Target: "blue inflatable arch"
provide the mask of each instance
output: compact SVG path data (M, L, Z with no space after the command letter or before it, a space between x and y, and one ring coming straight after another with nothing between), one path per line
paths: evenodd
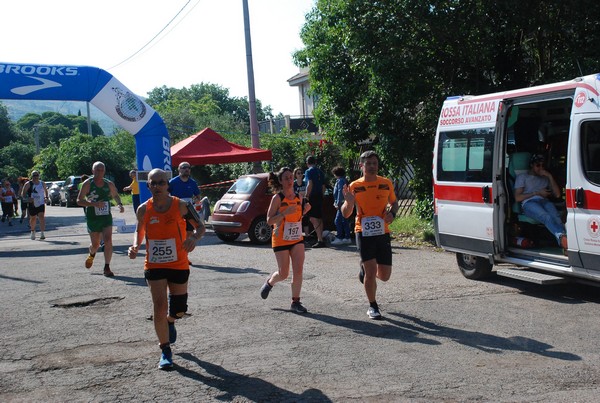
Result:
M135 136L136 142L137 168L141 171L148 171L155 168L171 171L170 139L162 118L147 104L128 89L110 74L100 68L84 66L43 65L0 63L0 99L21 100L46 100L83 101L90 102L112 119L120 126ZM140 198L143 202L151 196L146 186L140 186Z

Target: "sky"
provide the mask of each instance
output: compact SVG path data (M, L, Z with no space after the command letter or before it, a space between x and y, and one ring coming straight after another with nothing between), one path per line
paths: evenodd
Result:
M3 2L0 29L0 63L77 65L98 67L107 71L137 95L145 97L151 89L162 86L181 88L204 82L219 85L229 90L229 96L248 97L248 84L242 0L20 0ZM300 71L292 62L292 52L303 48L299 34L307 14L314 5L314 0L248 0L256 98L265 106L270 105L274 114L295 115L300 114L298 88L289 86L287 80Z

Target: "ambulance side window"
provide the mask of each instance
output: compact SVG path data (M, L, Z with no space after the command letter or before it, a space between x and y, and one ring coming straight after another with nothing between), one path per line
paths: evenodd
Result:
M491 182L492 178L492 162L494 138L494 128L475 129L445 132L440 132L438 146L437 180L442 181L473 182Z
M600 185L600 121L584 121L581 126L581 145L583 166L585 174L588 180L596 185Z

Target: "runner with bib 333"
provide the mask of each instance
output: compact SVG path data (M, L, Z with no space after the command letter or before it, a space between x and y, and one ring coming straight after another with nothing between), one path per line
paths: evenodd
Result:
M374 151L366 151L360 157L360 165L363 176L359 179L344 187L343 192L345 200L341 208L343 216L347 218L351 215L355 207L357 212L355 225L356 243L361 258L359 277L360 282L364 284L365 290L370 306L366 314L372 319L381 319L381 314L376 300L377 280L386 281L390 279L392 267L392 259L391 240L388 225L394 220L398 207L393 185L389 179L378 175L379 157Z

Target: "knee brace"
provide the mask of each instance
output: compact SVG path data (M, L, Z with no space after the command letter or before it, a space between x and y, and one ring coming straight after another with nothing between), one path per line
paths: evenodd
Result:
M187 305L188 293L180 295L175 295L169 294L169 316L177 319L182 318L187 310Z

